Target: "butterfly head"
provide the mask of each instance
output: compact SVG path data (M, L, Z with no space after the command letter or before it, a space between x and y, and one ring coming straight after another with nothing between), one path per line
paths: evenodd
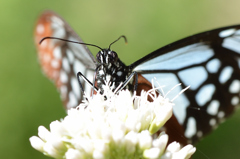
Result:
M96 58L96 59L98 63L96 69L96 77L97 87L100 88L101 92L104 92L102 84L107 84L111 87L113 91L122 83L124 83L129 74L129 71L127 71L127 68L124 63L122 63L118 56L116 52L109 49L103 49L97 53Z
M96 57L97 61L101 64L103 64L107 65L111 63L112 64L118 61L118 56L116 52L109 49L103 49L97 53Z
M96 58L98 64L96 68L96 80L98 88L100 88L103 93L102 85L105 83L106 83L111 87L113 91L121 84L125 82L127 77L128 77L130 72L127 69L126 65L119 59L117 54L116 52L111 50L111 45L118 41L119 39L123 38L125 39L125 43L127 43L127 40L125 36L120 36L118 39L111 43L107 49L102 49L97 53Z

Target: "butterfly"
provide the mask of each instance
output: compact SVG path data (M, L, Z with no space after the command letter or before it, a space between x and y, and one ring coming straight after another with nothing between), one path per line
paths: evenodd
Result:
M83 94L81 88L87 93L91 93L92 89L101 89L104 80L109 80L114 89L128 89L132 91L136 89L137 95L143 90L148 90L152 89L151 80L155 78L160 84L165 85L164 90L170 90L180 82L182 85L173 89L168 95L169 100L177 95L182 89L190 85L191 87L177 98L174 100L173 115L165 125L166 132L170 137L170 141L177 141L184 145L196 142L214 129L230 115L231 115L239 104L240 88L240 25L226 27L205 32L191 36L170 44L155 51L138 60L131 65L127 66L118 58L117 53L110 49L111 43L108 49L103 49L99 47L100 50L95 58L89 50L86 45L73 43L54 39L45 39L40 46L39 41L45 37L55 37L82 43L84 42L63 19L55 13L50 11L45 11L39 18L36 25L34 33L35 43L37 48L39 60L43 71L49 79L53 81L60 93L64 105L66 109L74 108L80 103L83 98ZM77 74L81 72L80 82L82 87L79 86ZM91 86L91 81L94 81Z

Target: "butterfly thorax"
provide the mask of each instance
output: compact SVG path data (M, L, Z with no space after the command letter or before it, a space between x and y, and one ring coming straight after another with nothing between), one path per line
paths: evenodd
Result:
M113 90L113 91L121 84L125 82L128 77L130 73L130 71L128 71L128 67L119 59L117 53L108 49L104 49L99 52L98 53L96 57L98 62L99 62L96 71L96 78L97 86L102 92L102 86L103 84L107 84L110 85ZM131 81L126 87L125 89L128 89L129 85L131 85Z

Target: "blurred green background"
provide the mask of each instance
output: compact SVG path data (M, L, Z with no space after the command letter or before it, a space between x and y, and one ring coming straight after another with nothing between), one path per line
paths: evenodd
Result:
M36 51L33 42L33 31L34 25L38 16L42 11L47 9L55 11L63 17L75 30L82 38L85 42L95 44L105 48L114 40L118 37L123 34L127 36L129 44L125 46L123 41L116 43L112 47L126 64L130 64L141 57L169 43L193 34L219 27L236 24L240 24L240 1L232 0L205 0L199 1L187 0L183 1L177 0L129 1L82 1L78 0L66 1L61 0L57 1L51 0L19 1L21 0L7 1L0 0L0 103L1 107L0 116L0 154L1 158L14 159L22 158L27 159L40 159L48 158L32 148L29 142L29 137L37 134L37 129L39 125L43 125L48 128L51 121L57 120L65 116L65 112L62 106L58 93L53 84L46 79L42 74L37 61ZM233 158L240 158L240 112L238 111L228 120L209 136L200 142L197 146L197 151L193 158L197 159L212 158L212 159ZM98 50L91 47L90 50L95 54Z

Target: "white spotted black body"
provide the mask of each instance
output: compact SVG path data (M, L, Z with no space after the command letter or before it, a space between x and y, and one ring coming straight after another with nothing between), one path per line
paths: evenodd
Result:
M119 85L124 83L128 78L131 73L128 68L118 57L117 53L108 49L104 49L100 51L99 51L97 55L96 56L98 63L96 71L96 77L97 87L103 92L102 86L106 81L110 85L113 90L114 91ZM126 87L123 88L125 89L132 89L132 81L134 80L131 80Z

